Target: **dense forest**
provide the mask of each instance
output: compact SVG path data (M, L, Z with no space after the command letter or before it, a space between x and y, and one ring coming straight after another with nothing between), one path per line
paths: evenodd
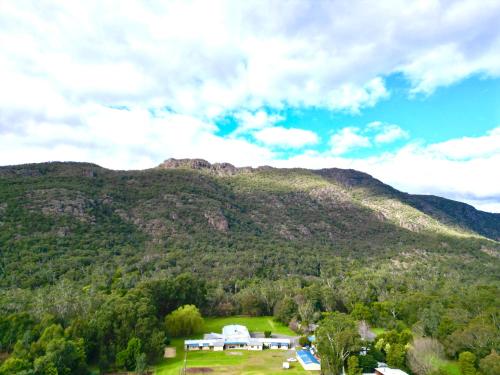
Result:
M165 317L183 305L196 305L204 316L271 315L301 334L310 334L314 323L325 329L336 320L348 319L386 330L371 343L369 355L357 355L362 347L353 349L350 365L370 372L379 360L417 374L430 374L436 368L426 365L425 351L440 359L460 359L463 368L493 375L500 350L500 298L499 287L500 215L481 212L465 204L441 198L404 194L361 172L336 169L313 171L300 169L236 168L228 164L213 165L201 160L168 160L157 168L143 171L113 171L83 163L47 163L0 168L0 352L5 359L0 368L0 374L82 374L120 369L135 370L139 362L156 363L171 337Z

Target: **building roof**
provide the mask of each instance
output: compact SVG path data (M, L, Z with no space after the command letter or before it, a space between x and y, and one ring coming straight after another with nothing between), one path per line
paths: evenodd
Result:
M285 344L290 345L290 339L284 338L256 338L258 339L254 339L262 343L269 344Z
M222 331L222 335L224 336L226 340L239 339L248 339L250 338L250 334L248 330L245 326L239 325L228 325L223 327Z
M290 339L284 338L251 338L249 331L245 326L239 325L230 325L223 327L223 334L211 333L205 335L204 339L198 340L185 340L185 345L193 347L198 346L213 346L234 345L257 345L261 346L264 344L274 346L279 344L290 346Z
M213 333L205 334L204 335L204 339L224 339L224 336L221 334L215 333L211 332Z
M185 340L184 343L189 346L213 346L215 347L224 346L224 340Z
M379 367L374 369L376 371L383 375L408 375L407 373L402 370L398 369L395 369L387 367Z

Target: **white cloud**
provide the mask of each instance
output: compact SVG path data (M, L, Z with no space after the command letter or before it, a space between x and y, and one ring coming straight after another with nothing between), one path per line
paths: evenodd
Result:
M254 113L247 111L243 111L235 114L234 117L238 122L238 126L234 133L234 135L245 133L250 131L262 129L266 127L272 126L278 122L284 120L284 116L273 114L269 114L265 111L259 110Z
M375 78L361 87L350 84L344 84L339 87L332 90L326 99L324 106L333 110L347 109L353 112L358 112L363 107L370 107L375 105L380 100L388 97L389 93L386 88L382 79L380 78Z
M286 128L277 126L273 127L265 128L253 133L253 136L259 141L269 146L274 146L286 148L297 148L309 145L316 144L318 141L318 136L312 131L295 128Z
M500 34L497 23L500 12L500 1L484 0L479 7L475 0L462 0L450 2L421 1L410 4L398 1L379 2L367 8L365 2L323 2L319 4L305 1L287 2L234 1L152 2L121 1L117 2L48 2L41 6L36 2L6 2L2 4L0 40L2 47L0 58L3 97L9 94L10 98L1 105L2 112L11 111L13 103L23 102L23 108L39 107L48 112L57 112L61 96L76 105L92 102L104 105L131 105L147 107L166 107L180 113L208 117L245 110L254 111L262 107L309 106L354 111L373 105L389 95L382 77L400 71L411 80L414 92L431 92L437 87L450 84L476 73L491 76L500 76Z
M375 2L368 7L364 1L341 2L223 1L195 1L191 2L137 1L104 2L91 0L82 2L58 1L36 2L4 1L0 18L0 164L60 160L92 161L113 168L142 168L154 166L166 157L204 157L211 161L230 161L238 165L279 164L273 151L244 139L218 136L214 120L224 115L239 113L240 135L255 134L263 144L296 147L317 142L314 133L280 126L281 117L270 114L288 107L311 107L355 112L374 105L390 95L383 77L400 72L411 81L412 93L432 93L436 88L452 84L474 74L490 77L500 77L500 1L485 0L478 6L476 0L403 2L394 0ZM350 167L365 170L401 188L416 192L440 192L470 200L499 199L498 156L498 129L483 136L458 139L433 145L411 145L387 155L361 160L338 157L350 150L404 137L404 130L394 129L378 135L347 127L331 137L332 151L327 154L307 152L288 163ZM109 108L124 105L131 110Z
M401 139L405 139L409 138L409 133L401 128L399 125L391 124L385 124L381 122L377 121L371 123L367 125L367 130L376 132L374 139L375 143L380 144L391 143Z
M354 149L359 148L370 147L371 143L368 137L359 134L361 129L354 127L345 127L340 130L331 136L330 140L331 152L334 155L339 155L344 154Z
M499 212L500 192L500 149L493 149L492 145L499 145L500 126L483 136L463 138L429 145L412 143L394 152L362 159L340 157L330 153L308 152L286 160L275 161L274 166L298 166L315 169L336 167L341 168L351 168L366 172L388 184L406 192L425 194L433 194L470 203L477 208Z
M478 137L464 137L434 144L429 147L428 151L442 157L456 160L484 157L500 154L500 126L488 132L486 135Z
M275 157L273 153L265 148L242 140L219 137L214 134L217 128L214 124L189 116L162 111L157 111L154 116L150 111L138 108L124 109L116 109L93 105L89 105L78 110L85 112L78 115L86 120L78 125L62 121L56 122L27 120L22 123L22 132L5 129L0 138L1 161L3 165L24 163L36 161L51 161L64 160L92 162L108 168L121 169L136 169L151 168L167 157L190 158L203 157L213 162L230 161L238 165L256 165L265 164Z

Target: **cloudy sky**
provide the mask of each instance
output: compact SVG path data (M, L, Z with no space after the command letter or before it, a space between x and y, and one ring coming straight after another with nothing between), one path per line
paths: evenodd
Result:
M60 160L87 161L118 170L151 168L167 158L199 157L214 162L226 161L238 165L321 168L328 167L354 168L368 173L406 192L436 194L470 203L481 209L500 213L500 7L500 0L406 1L174 1L44 1L0 0L0 165Z

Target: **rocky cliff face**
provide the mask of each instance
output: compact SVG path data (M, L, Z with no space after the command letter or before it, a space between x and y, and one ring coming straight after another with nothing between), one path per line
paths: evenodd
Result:
M218 175L232 175L240 171L248 171L250 168L242 168L238 169L233 165L229 163L216 163L212 164L205 160L201 159L179 159L169 158L162 163L156 168L163 169L182 169L203 170L208 171L214 173Z

